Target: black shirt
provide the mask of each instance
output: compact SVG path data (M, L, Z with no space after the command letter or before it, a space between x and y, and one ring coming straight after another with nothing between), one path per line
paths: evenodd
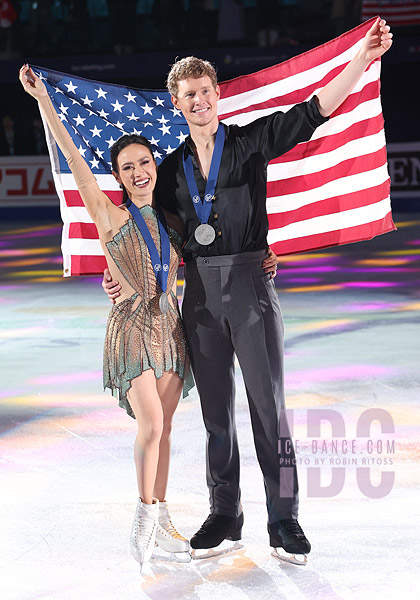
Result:
M194 232L200 223L195 211L184 173L182 153L191 154L199 196L204 197L206 181L202 176L192 146L190 135L183 144L163 161L159 168L156 189L156 201L167 210L180 215L184 224L184 257L227 255L267 249L268 220L266 210L266 187L268 162L293 148L297 143L309 140L315 128L329 119L320 115L315 98L307 102L297 104L286 113L278 112L258 119L245 126L225 125L225 141L212 209L208 222L216 231L216 240L208 246L200 245L194 238Z

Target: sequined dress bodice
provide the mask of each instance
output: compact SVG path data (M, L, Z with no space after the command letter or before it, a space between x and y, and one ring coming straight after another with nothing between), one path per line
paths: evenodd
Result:
M129 284L142 298L144 302L150 301L162 292L157 282L149 252L146 244L133 218L130 218L121 228L111 241L106 244L108 250L112 258ZM167 288L168 294L172 287L176 277L181 253L181 239L175 230L168 227L171 249ZM142 215L151 234L159 254L161 254L160 237L156 212L151 206L147 205L140 209Z

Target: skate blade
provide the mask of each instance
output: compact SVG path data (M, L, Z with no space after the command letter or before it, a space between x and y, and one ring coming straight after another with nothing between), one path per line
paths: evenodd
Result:
M167 550L157 542L155 542L155 546L153 554L152 559L156 560L160 560L168 562L172 562L187 563L192 560L190 550L178 551L176 552ZM190 548L189 543L187 548Z
M305 566L307 563L307 554L294 554L286 553L283 549L279 549L283 552L279 552L277 548L272 551L271 555L275 558L281 562L285 562L291 564L302 566Z
M199 560L211 558L216 557L230 553L235 552L244 547L238 540L234 544L227 547L223 547L224 542L215 548L205 549L192 549L192 558L195 560Z
M165 562L187 563L191 562L192 558L191 553L187 551L179 552L167 552L161 549L157 552L155 548L155 551L152 556L153 561L157 560Z

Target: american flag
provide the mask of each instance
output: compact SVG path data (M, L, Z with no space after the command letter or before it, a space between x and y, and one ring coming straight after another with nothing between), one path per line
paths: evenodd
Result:
M267 208L270 228L268 242L278 255L305 251L368 239L394 229L391 213L389 193L390 189L380 97L380 60L372 63L347 99L328 121L316 130L309 142L302 143L268 165ZM145 91L91 81L38 67L32 67L44 80L56 110L97 179L102 190L118 205L121 201L121 193L111 173L109 149L113 142L124 133L140 133L150 140L158 163L183 142L188 133L188 128L180 112L174 108L167 91ZM220 84L219 118L226 123L245 124L261 116L277 110L287 111L294 104L308 99L340 72L356 53L364 35L373 23L372 19L328 43L273 67ZM63 222L62 250L65 276L101 273L106 265L95 227L84 207L67 164L47 129L47 137L55 182L59 197Z
M362 21L368 19L379 13L392 27L416 25L420 24L420 0L363 0L362 5L362 13L361 17Z

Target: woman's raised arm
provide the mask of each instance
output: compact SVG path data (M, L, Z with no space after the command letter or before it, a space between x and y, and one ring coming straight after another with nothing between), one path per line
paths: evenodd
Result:
M20 69L19 78L25 91L35 98L53 136L61 150L71 170L84 203L91 217L97 226L104 231L110 230L109 208L114 206L107 196L101 191L95 178L86 162L80 154L71 137L60 120L56 112L43 82L27 64Z

